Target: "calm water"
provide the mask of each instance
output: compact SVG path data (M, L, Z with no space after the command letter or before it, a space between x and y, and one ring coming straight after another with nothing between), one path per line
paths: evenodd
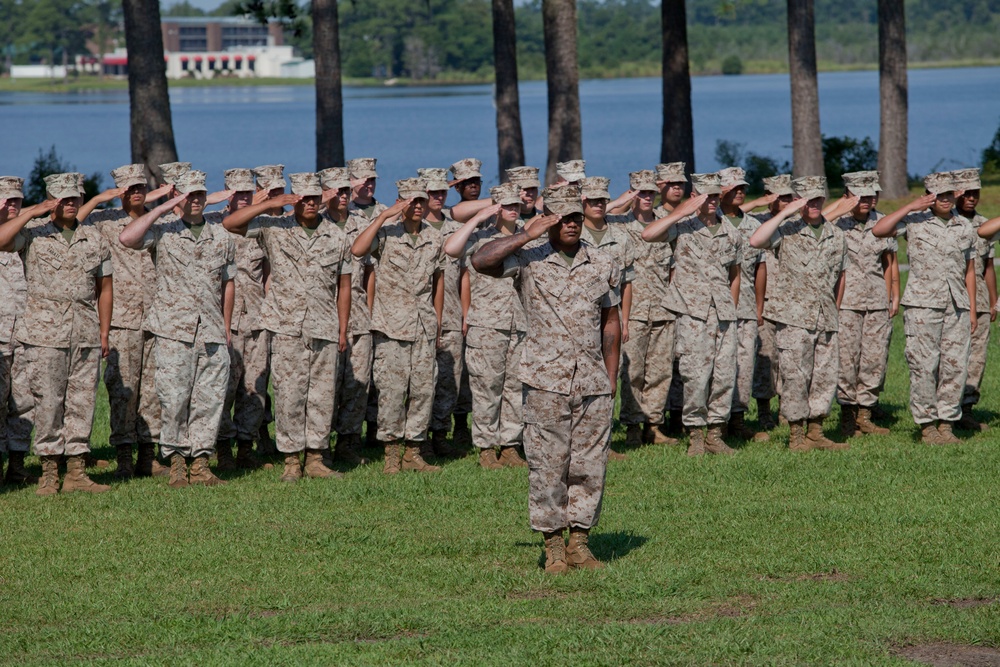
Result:
M489 85L414 89L344 89L347 156L378 156L382 199L393 196L392 180L414 175L419 166L446 166L467 155L483 159L487 184L496 183L495 112ZM282 162L290 173L314 168L314 92L310 86L180 89L170 92L178 154L209 174L211 188L221 188L224 168ZM55 144L60 155L85 173L106 172L130 160L127 91L79 94L0 94L0 173L27 176L38 151ZM914 173L976 165L1000 122L1000 67L910 71L909 170ZM748 150L790 160L790 107L787 75L730 77L696 77L693 86L697 170L717 170L714 150L718 139L744 142ZM627 171L653 167L658 160L661 128L660 79L583 81L581 88L585 156L588 174L611 176L613 192L627 188ZM825 135L879 138L878 79L876 71L820 74L821 123ZM546 96L544 82L529 82L521 86L522 119L528 163L544 167L546 155Z

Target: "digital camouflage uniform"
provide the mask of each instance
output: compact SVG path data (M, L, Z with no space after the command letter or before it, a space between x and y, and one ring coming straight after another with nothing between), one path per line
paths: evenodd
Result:
M755 287L758 267L767 260L765 251L751 247L748 240L760 225L760 221L749 215L744 215L737 227L740 238L740 286L736 317L736 334L737 342L736 363L737 367L736 380L733 394L732 413L746 412L751 397L756 363L760 344Z
M780 394L779 356L775 340L776 322L765 318L758 329L759 346L755 362L751 393L754 399L767 401ZM767 300L772 294L779 277L779 265L777 249L766 249L763 256L766 274L765 309ZM753 216L761 225L773 217L769 212L762 215Z
M171 213L154 223L144 236L141 250L155 248L156 290L152 307L147 314L143 328L155 335L155 383L161 411L160 452L165 459L176 453L188 458L206 457L214 452L228 385L230 360L222 308L223 283L236 278L235 247L232 236L221 225L221 213L209 213L204 216L205 225L197 239L181 218Z
M374 348L373 377L378 393L378 440L385 442L425 440L430 423L436 380L435 348L438 331L438 319L433 303L433 287L435 276L443 273L445 265L441 233L422 221L415 236L407 233L401 222L385 223L378 231L371 254L376 264L376 285L372 313L372 327Z
M452 425L452 416L458 404L464 366L464 350L463 321L460 291L461 273L463 266L462 261L445 256L445 266L443 275L444 287L444 304L442 316L441 335L436 351L437 377L432 411L431 430L449 431ZM426 222L441 233L443 242L462 227L446 213L444 221L440 224L429 221Z
M582 243L570 267L548 242L531 248L522 248L504 260L504 277L519 276L519 289L527 316L527 333L519 373L523 388L524 447L529 467L529 509L531 529L548 533L570 528L590 529L597 524L600 514L613 414L612 388L602 354L602 309L617 307L620 272L611 256Z
M70 241L66 240L59 227L47 217L29 222L15 237L14 250L22 253L27 287L27 297L23 315L15 320L14 337L24 348L30 397L14 395L15 419L23 419L25 406L30 407L34 424L34 449L37 456L78 456L89 452L101 358L100 329L95 284L97 278L112 276L111 252L106 241L93 224L78 223ZM17 382L12 388L19 392L25 387Z
M630 234L619 225L606 225L603 234L596 233L584 224L581 231L581 240L596 248L611 255L621 272L621 283L619 287L619 293L623 290L625 285L633 282L635 278L635 263L636 251L635 244Z
M368 409L372 378L373 351L370 314L365 279L366 273L373 270L371 257L367 255L362 259L355 259L351 279L352 292L351 309L348 325L348 348L340 354L337 367L336 388L337 405L332 426L339 436L360 435ZM352 213L341 227L350 245L368 225L370 221L359 213Z
M23 346L17 343L14 335L15 323L24 311L27 295L27 287L21 255L13 252L0 252L0 292L4 297L0 302L0 453L29 451L32 427L30 410L32 402L28 378L28 371ZM14 396L22 397L24 405L15 405ZM19 389L13 390L15 384Z
M978 317L978 326L971 336L967 378L965 384L962 401L962 405L976 405L980 399L980 389L986 365L988 345L991 328L990 315L991 305L985 275L987 268L986 263L995 257L995 238L989 240L980 238L977 233L975 253L976 289L976 310ZM977 213L972 219L963 217L976 230L988 219Z
M607 216L608 225L621 225L631 237L635 251L634 265L635 275L632 285L632 303L629 321L629 340L622 345L621 384L622 389L620 419L626 426L646 422L659 425L663 422L672 378L674 354L675 315L666 308L666 301L672 263L672 251L669 243L648 243L640 237L645 226L630 213L622 216Z
M829 413L838 382L838 311L835 298L836 283L846 264L846 242L842 231L828 222L823 221L821 236L817 238L812 228L798 215L782 222L770 240L770 248L778 248L779 268L777 279L772 284L770 274L768 296L763 317L776 323L775 342L778 350L781 379L781 414L790 422L818 419Z
M723 425L729 421L737 370L736 305L733 300L730 284L730 267L739 266L741 259L739 231L725 218L717 218L718 224L708 228L697 216L691 216L672 224L663 240L673 246L674 273L667 291L666 306L677 315L675 350L683 383L683 424L688 427Z
M470 304L467 316L466 360L472 397L472 432L474 445L480 449L517 446L523 442L522 401L522 385L518 374L526 328L524 308L517 290L518 276L516 272L507 278L497 279L480 274L469 267ZM505 237L492 220L487 226L473 233L466 245L465 262L487 242Z
M372 204L361 207L353 201L349 203L349 214L352 218L356 216L360 219L355 223L347 223L354 229L355 235L361 232L387 207L374 199ZM373 423L377 422L378 412L378 390L371 376L368 381L368 391L366 396L365 421ZM352 346L351 359L352 365L359 373L364 363L365 341L358 339L356 348ZM373 370L374 346L374 339L370 337L369 342L367 366ZM368 260L368 270L374 271L377 265L369 256ZM338 433L347 433L347 431L341 432L338 428ZM353 289L351 294L358 294Z
M152 304L155 285L155 267L150 252L137 252L122 245L119 240L120 233L133 219L121 207L94 211L87 219L100 231L109 246L114 274L113 309L109 337L110 353L106 360L104 379L109 401L110 425L109 445L155 444L160 434L160 407L155 388L154 336L142 330L143 317Z
M870 408L876 404L886 374L888 349L887 344L892 325L889 316L889 296L886 286L883 259L886 254L898 251L895 239L877 238L870 232L878 220L870 217L863 223L858 223L850 213L838 219L835 224L844 234L847 244L847 261L844 274L845 284L839 315L839 376L837 392L837 403Z
M945 222L928 211L909 213L896 227L896 236L905 235L910 268L906 286L900 304L904 306L905 354L910 370L910 409L916 424L923 425L937 420L956 421L961 417L961 402L967 378L970 348L969 297L965 282L967 261L975 259L978 236L970 223L959 215Z
M247 239L260 239L270 264L269 290L260 307L260 326L271 333L271 374L274 391L275 441L278 450L286 454L310 450L329 449L329 435L335 407L335 384L339 351L339 319L337 306L340 275L353 273L353 265L346 234L325 216L310 236L297 221L293 212L280 216L258 216L248 224Z

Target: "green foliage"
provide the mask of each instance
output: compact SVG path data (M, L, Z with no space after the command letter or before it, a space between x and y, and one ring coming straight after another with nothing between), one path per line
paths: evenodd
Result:
M721 70L723 75L740 75L743 71L743 63L739 56L735 54L731 54L722 61Z
M53 144L48 151L44 152L40 149L29 175L24 184L24 205L32 205L46 199L45 177L52 174L76 171L76 167L64 161ZM84 184L85 190L85 199L90 199L102 191L102 176L100 172L95 172L89 176L85 176Z
M824 168L829 187L838 188L843 186L842 174L850 172L877 169L878 161L878 154L873 142L869 136L861 140L850 137L829 137L823 136L822 141L824 157Z
M758 154L751 151L746 151L744 143L725 140L716 140L715 158L723 167L730 166L738 166L744 168L749 192L764 192L763 178L789 172L791 166L786 162L780 162L774 158Z
M991 144L984 149L982 155L982 171L986 175L1000 174L1000 127L998 127Z

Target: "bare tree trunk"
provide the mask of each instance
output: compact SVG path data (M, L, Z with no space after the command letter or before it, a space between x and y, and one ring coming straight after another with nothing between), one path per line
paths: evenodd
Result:
M317 169L345 165L344 146L342 83L337 0L312 0L313 44L315 63L316 119L316 149Z
M548 155L545 178L547 184L555 182L557 162L582 158L582 131L580 111L578 62L577 53L577 17L575 0L542 0L548 103Z
M880 131L878 165L880 173L880 183L886 199L895 199L905 196L908 191L907 158L908 140L908 87L904 0L878 0L880 96Z
M128 52L128 72L130 107L130 133L132 162L145 164L155 186L163 181L158 164L176 161L178 157L174 138L161 32L159 4L158 0L123 0L124 21Z
M684 161L689 175L694 169L694 151L692 106L685 4L685 0L662 0L661 9L662 35L662 83L663 117L661 149L660 158L662 162Z
M788 33L791 94L793 152L793 176L824 175L824 168L820 123L813 0L788 0L787 6L788 18Z
M495 71L495 92L497 139L500 179L506 181L505 170L512 167L524 165L525 159L519 104L518 77L516 55L516 34L514 8L512 0L492 0L494 65Z

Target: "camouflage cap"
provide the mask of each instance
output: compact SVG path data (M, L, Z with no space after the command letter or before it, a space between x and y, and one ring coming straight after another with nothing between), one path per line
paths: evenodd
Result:
M117 188L128 188L137 185L147 185L148 181L145 174L145 168L144 164L132 164L119 167L110 172Z
M413 199L427 199L427 191L426 182L421 178L409 178L396 181L396 186L398 190L400 200Z
M547 210L562 217L578 213L582 214L583 210L580 189L574 185L568 185L556 188L548 187L543 191L544 205Z
M360 179L377 178L376 166L377 158L356 158L348 161L346 165L351 179Z
M15 199L23 198L23 189L24 179L19 177L7 176L2 176L0 179L0 200Z
M428 191L444 191L448 190L449 186L447 175L448 170L443 168L417 168L418 177L424 180Z
M582 198L590 200L605 199L610 199L609 184L610 186L610 179L603 177L586 177L581 180L579 184Z
M766 192L779 196L794 195L794 192L792 188L791 177L789 174L782 174L770 177L766 177L762 179Z
M745 170L739 167L728 167L719 171L718 174L720 181L721 188L733 188L741 185L745 186L749 185L745 178Z
M878 184L878 171L863 171L844 173L842 176L846 189L852 194L860 197L871 196L875 196L878 190L876 188Z
M288 176L291 183L291 193L302 196L317 196L322 195L323 191L321 184L320 177L314 172L304 172L300 173L293 173Z
M164 183L171 185L175 185L178 177L192 168L191 162L172 162L157 166L161 171Z
M328 190L337 190L350 187L350 176L347 167L332 167L320 171L318 174L323 189Z
M541 187L538 168L527 166L517 166L519 167L510 168L506 170L507 179L511 182L516 184L519 188L524 189L535 187Z
M284 165L279 164L277 165L265 165L256 167L252 170L256 178L256 184L262 190L268 191L279 188L284 189L287 184L283 176Z
M981 189L980 171L977 167L958 170L952 172L956 190L960 190L964 191Z
M521 203L520 194L520 188L514 183L509 182L494 187L490 189L490 195L493 202L502 206L507 205L518 205Z
M941 172L929 174L924 178L924 185L926 190L934 195L955 191L956 189L954 176L952 172Z
M189 170L181 175L174 185L177 191L181 193L187 193L207 191L206 181L208 176L204 172L197 170Z
M809 200L817 198L825 198L828 196L827 189L827 179L822 176L807 176L798 178L792 180L792 188L795 196L804 199Z
M84 174L77 172L73 172L76 178L77 184L81 195L85 194L85 178Z
M659 192L659 188L656 183L655 173L651 170L642 170L634 172L630 172L629 176L630 188L633 190Z
M556 168L557 174L568 182L575 183L586 178L585 169L586 161L581 159L576 160L571 160L557 163Z
M475 158L464 158L451 165L450 170L454 176L453 185L465 180L473 178L482 178L481 170L482 162Z
M254 180L253 173L250 169L242 168L233 168L224 171L224 186L226 190L238 192L252 192L256 189Z
M59 199L77 197L82 195L82 191L79 184L77 172L52 174L44 178L47 196L55 199Z
M673 162L671 163L663 163L656 165L655 172L655 181L662 183L670 183L689 182L686 173L686 162Z
M700 194L710 195L721 194L721 181L719 173L715 172L714 173L692 174L691 179L693 190Z

